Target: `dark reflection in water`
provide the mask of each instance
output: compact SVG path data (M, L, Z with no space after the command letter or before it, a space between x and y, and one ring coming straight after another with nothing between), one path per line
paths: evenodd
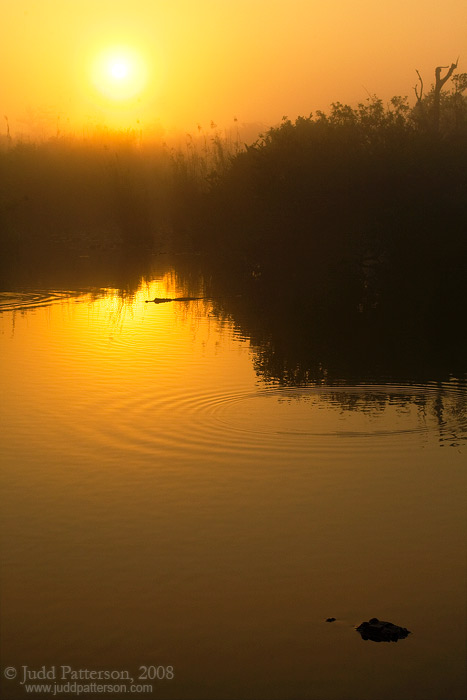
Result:
M258 272L254 272L241 286L224 274L222 278L210 275L210 294L221 299L213 308L220 319L233 321L239 334L251 338L254 367L259 377L269 384L285 387L317 386L328 387L326 399L340 404L342 410L376 415L394 402L400 407L415 406L420 417L431 415L438 426L440 444L456 445L465 433L467 410L467 395L465 390L467 345L461 318L452 319L452 309L448 314L451 319L450 325L434 310L432 318L425 312L425 323L403 311L397 316L379 314L377 310L365 314L360 307L342 312L335 303L328 308L322 303L314 307L309 301L306 284L302 278L295 284L289 270L275 285L263 282Z
M282 290L278 279L278 289L269 289L251 282L240 298L232 294L218 309L218 313L233 319L240 332L249 336L256 348L255 365L258 372L264 379L287 385L300 385L311 381L328 383L343 380L353 383L369 380L425 381L442 380L465 371L465 341L462 320L458 318L453 329L446 328L434 315L432 324L417 326L417 319L361 313L356 308L351 312L341 313L336 309L313 308L308 305L306 295L288 282L287 288Z
M437 428L440 446L448 445L454 448L467 439L467 395L465 379L452 378L448 381L423 384L410 383L406 384L359 384L348 386L345 382L328 385L321 383L320 400L324 403L329 403L339 407L342 412L354 412L372 418L382 415L391 407L396 407L402 419L405 412L407 416L412 409L416 411L418 430L428 430L427 424L429 420L431 430ZM400 434L414 430L408 424L404 427L401 419ZM293 399L299 401L308 400L299 394ZM384 431L379 434L384 435Z

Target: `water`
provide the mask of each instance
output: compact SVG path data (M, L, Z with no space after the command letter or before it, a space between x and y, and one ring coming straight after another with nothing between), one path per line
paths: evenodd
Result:
M233 315L219 313L214 299L146 305L146 299L187 295L173 272L157 271L126 296L114 289L26 289L1 295L3 469L2 666L18 669L17 680L2 679L2 698L28 697L20 683L24 667L47 671L61 685L61 668L128 671L137 684L152 685L132 697L187 699L429 700L465 697L465 592L466 380L456 375L419 381L381 375L351 382L346 377L291 383L262 370L266 353ZM363 641L354 627L373 616L407 627L413 634L397 643ZM143 667L155 668L162 678L145 680Z

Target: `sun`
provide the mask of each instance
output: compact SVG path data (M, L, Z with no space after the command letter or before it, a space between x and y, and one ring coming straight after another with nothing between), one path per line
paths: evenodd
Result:
M125 59L117 59L116 61L110 64L110 72L113 78L117 80L123 80L129 75L130 71L130 67L128 63Z
M145 88L147 81L147 66L141 55L133 48L119 46L106 49L99 53L92 66L92 81L96 89L107 98L117 101L125 101L137 97Z

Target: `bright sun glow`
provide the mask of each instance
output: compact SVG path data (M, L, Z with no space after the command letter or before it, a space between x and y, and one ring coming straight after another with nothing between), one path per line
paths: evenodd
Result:
M120 80L126 78L129 72L129 66L127 62L121 60L117 61L110 66L110 71L112 75L115 79Z
M147 69L144 60L135 50L125 47L118 47L104 50L97 56L92 69L92 81L100 93L113 100L128 100L137 96L143 91L147 81Z

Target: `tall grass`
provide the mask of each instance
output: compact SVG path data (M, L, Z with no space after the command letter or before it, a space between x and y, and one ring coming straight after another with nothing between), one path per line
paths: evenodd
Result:
M120 247L150 246L167 227L166 197L170 158L160 149L143 152L130 134L96 139L80 140L72 138L57 138L39 143L18 142L0 152L0 214L2 226L2 245L11 251L38 250L57 247L84 254L100 250L110 250Z
M144 254L151 251L190 250L194 246L196 213L200 198L227 168L231 158L240 148L229 136L223 137L214 125L209 133L188 134L184 144L168 145L160 140L145 144L135 131L115 132L102 130L83 138L60 136L38 142L4 139L0 146L0 244L4 260L62 251L75 255L109 254L119 251Z

